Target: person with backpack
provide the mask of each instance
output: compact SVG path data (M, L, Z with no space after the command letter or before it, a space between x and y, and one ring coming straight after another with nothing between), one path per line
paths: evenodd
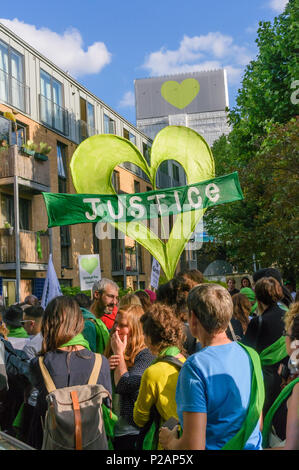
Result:
M45 310L42 322L41 331L43 339L41 352L38 357L30 362L31 382L39 391L28 440L30 445L37 449L94 449L107 448L107 441L104 429L101 407L103 398L111 397L112 392L109 363L105 357L94 353L90 351L89 344L83 336L84 320L79 305L74 298L66 296L58 296L50 301ZM85 406L81 407L81 399L85 402ZM42 426L42 420L44 424L44 434Z
M158 433L160 425L170 419L178 419L175 400L175 393L176 385L180 369L185 360L182 350L182 345L184 340L183 327L182 323L176 315L171 307L161 303L156 302L144 313L140 319L143 329L145 343L155 358L153 362L144 372L142 376L138 396L134 406L134 421L138 427L142 428L136 448L150 450L161 449L162 447L158 445Z
M177 450L261 450L260 418L264 399L263 379L258 355L253 349L245 347L235 341L230 341L226 335L226 331L233 312L233 304L231 296L227 289L217 284L204 283L193 288L188 295L189 323L192 334L201 341L202 349L189 357L184 364L179 375L176 391L176 401L179 420L183 430L179 438L177 426L171 430L166 427L161 427L159 436L161 445L166 449Z

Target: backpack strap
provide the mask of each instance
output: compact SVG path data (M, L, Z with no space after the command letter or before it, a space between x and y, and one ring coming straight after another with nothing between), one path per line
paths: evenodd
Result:
M160 362L166 362L172 364L176 366L180 369L181 369L184 363L179 360L179 359L174 356L169 355L165 355L160 357L155 360L155 363Z
M97 382L101 368L102 364L102 356L99 354L95 354L95 359L94 366L89 379L88 383L89 385L93 385L97 384Z
M54 383L44 363L44 358L41 356L39 356L39 364L40 368L45 384L48 393L50 393L56 390L55 384Z

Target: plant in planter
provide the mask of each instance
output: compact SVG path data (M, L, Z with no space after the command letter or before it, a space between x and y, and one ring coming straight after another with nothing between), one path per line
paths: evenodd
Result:
M13 234L13 231L14 229L9 222L5 221L4 223L4 227L5 231L7 231L8 234L11 235Z
M8 149L8 143L6 139L0 139L0 151L3 151Z
M42 160L48 160L47 154L48 155L52 148L52 147L48 145L48 144L44 142L40 142L39 145L39 152L36 152L35 154L35 158Z
M34 156L37 149L37 145L31 140L27 140L26 144L22 145L22 151L26 154Z

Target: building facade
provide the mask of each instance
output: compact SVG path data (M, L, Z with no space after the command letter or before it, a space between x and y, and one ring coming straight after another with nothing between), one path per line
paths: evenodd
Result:
M152 258L147 251L128 238L121 238L100 240L96 235L96 225L90 223L47 229L47 215L41 192L52 192L75 193L69 169L71 157L78 145L87 137L103 133L115 134L126 138L135 144L148 160L152 140L144 134L75 80L0 23L0 294L8 305L16 301L22 301L29 292L41 297L50 253L52 253L55 269L60 282L65 285L79 286L78 255L100 253L102 276L112 278L125 287L140 288L149 288ZM125 163L115 168L113 179L116 192L135 193L152 189L149 181L140 169L129 163Z

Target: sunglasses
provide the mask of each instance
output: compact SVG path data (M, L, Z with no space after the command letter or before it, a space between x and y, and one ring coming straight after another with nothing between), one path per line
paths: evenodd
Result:
M23 325L27 322L34 322L34 320L22 320L19 322Z

